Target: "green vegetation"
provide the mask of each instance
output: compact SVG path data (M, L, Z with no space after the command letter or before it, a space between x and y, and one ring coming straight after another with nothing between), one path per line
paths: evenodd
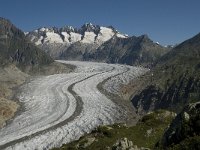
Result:
M81 145L83 145L87 143L89 138L95 138L95 139L89 146L85 147L85 149L90 150L103 150L110 146L110 149L117 140L125 137L131 141L133 141L133 144L138 146L139 147L144 147L153 148L155 144L161 137L173 118L174 118L174 113L167 111L161 110L159 110L148 114L141 119L136 126L133 126L129 127L125 125L121 124L117 124L106 126L101 126L94 130L93 130L91 134L88 134L81 138L77 141L67 144L65 144L60 148L55 148L52 150L84 149Z
M161 140L156 144L156 148L159 149L163 149L167 147L170 149L180 150L183 149L191 149L193 150L200 149L200 104L198 101L197 103L193 103L185 107L181 113L177 115L177 116L172 122L169 127L164 134Z
M154 68L139 80L144 83L142 87L140 87L140 92L136 94L132 101L135 107L142 108L142 111L146 111L146 112L158 109L168 109L173 111L180 112L184 106L191 102L195 102L200 99L200 41L200 33L194 37L184 42L170 51L170 52L163 56L158 62Z
M168 149L173 150L199 150L200 148L200 136L196 136L192 137L189 137L182 141L178 144L174 145L171 145L173 146Z

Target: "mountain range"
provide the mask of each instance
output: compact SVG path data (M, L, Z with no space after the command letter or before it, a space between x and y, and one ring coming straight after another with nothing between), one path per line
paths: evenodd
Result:
M128 35L120 33L112 26L106 27L101 26L97 25L93 25L90 23L86 23L80 28L73 28L72 26L68 26L61 28L52 27L50 28L43 27L38 29L31 32L26 32L26 37L36 45L42 49L55 59L73 60L90 61L94 61L112 63L117 63L133 65L138 65L151 66L153 62L169 51L171 49L162 46L157 43L150 40L147 35L143 35L138 37L134 36L129 37Z

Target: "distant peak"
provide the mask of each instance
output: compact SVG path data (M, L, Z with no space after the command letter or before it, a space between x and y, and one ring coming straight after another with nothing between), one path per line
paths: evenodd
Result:
M106 27L109 28L116 32L117 33L119 33L119 31L114 28L116 27L114 27L110 25L111 26Z
M85 23L85 26L93 26L93 24L91 23Z
M65 26L60 29L62 31L70 32L74 32L74 30L75 30L73 26Z
M158 45L160 45L160 43L158 42L154 42Z
M140 39L144 41L152 41L147 34L146 34L139 36Z
M0 20L2 21L11 22L9 20L2 17L0 17Z
M149 39L148 35L146 34L142 35L141 34L141 38L145 39Z
M86 23L81 27L93 27L96 26L91 23Z
M100 26L96 25L94 25L91 23L86 23L81 27L82 28L78 30L82 33L87 32L95 32L95 33L99 31L100 30Z
M0 17L0 23L6 25L4 24L8 24L12 25L11 21L7 19Z

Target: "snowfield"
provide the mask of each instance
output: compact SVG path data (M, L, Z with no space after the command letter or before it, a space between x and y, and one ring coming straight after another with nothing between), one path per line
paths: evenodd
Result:
M116 94L121 84L126 84L131 80L146 72L146 69L122 65L88 62L66 61L58 61L60 62L75 65L77 66L76 70L72 73L66 74L58 74L33 78L21 87L21 93L19 93L18 98L24 109L12 120L12 122L0 130L0 149L15 150L23 150L36 149L40 150L53 148L77 139L84 134L89 132L99 125L112 124L121 119L126 112L110 100L97 89L98 84L109 78L103 87L107 90Z

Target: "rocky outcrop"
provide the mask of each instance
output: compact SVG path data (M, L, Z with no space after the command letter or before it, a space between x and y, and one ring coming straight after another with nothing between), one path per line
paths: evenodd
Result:
M176 80L170 79L174 81L168 85L163 89L158 86L154 85L150 85L144 89L141 93L132 98L132 102L134 106L138 109L138 112L142 111L146 112L158 109L169 109L177 111L180 111L184 105L190 102L194 101L199 98L200 84L200 80L194 77L183 76ZM169 81L165 81L163 82L167 82Z
M123 138L119 140L112 146L112 150L149 150L151 149L142 147L140 148L136 146L138 145L133 145L133 143L134 142L130 141L125 137L126 138Z
M186 141L186 139L192 138L196 137L196 139L200 139L197 137L200 136L200 102L198 102L189 105L185 107L181 113L177 115L177 116L172 122L170 126L165 133L160 142L157 146L159 145L162 148L172 147L176 145L182 143L180 144L184 145L183 141ZM197 146L194 138L192 143L192 141L190 141L191 147L190 145L191 149L195 149ZM200 147L200 144L198 144L198 147ZM194 144L195 142L195 146Z

